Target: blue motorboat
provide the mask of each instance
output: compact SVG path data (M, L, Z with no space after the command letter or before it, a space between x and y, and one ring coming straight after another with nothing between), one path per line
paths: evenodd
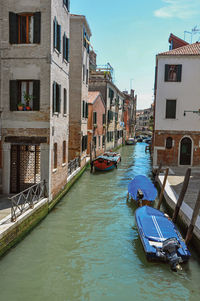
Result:
M173 270L176 270L180 263L188 261L191 255L180 233L174 224L168 216L162 212L154 208L148 206L144 206L137 209L135 214L136 222L141 241L143 245L148 260L158 260L168 262Z
M135 200L139 206L147 205L151 205L152 203L156 198L157 194L157 190L153 184L146 176L142 175L138 175L129 183L128 188L128 192L131 197L131 199Z

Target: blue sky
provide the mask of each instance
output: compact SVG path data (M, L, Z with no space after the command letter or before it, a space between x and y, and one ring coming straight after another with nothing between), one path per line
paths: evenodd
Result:
M157 53L169 50L168 38L171 32L183 39L185 30L190 31L196 26L200 30L200 0L103 0L71 0L71 13L85 15L87 19L92 32L91 42L97 55L97 64L103 65L108 62L113 66L115 73L115 83L121 91L122 90L133 88L138 96L137 109L148 108L153 100L154 73L155 67L155 57ZM193 35L193 43L200 37L200 33ZM191 36L186 33L186 40L190 43Z

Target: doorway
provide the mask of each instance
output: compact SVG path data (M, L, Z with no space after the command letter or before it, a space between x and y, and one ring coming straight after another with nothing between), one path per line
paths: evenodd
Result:
M13 193L18 193L26 189L35 184L40 182L41 178L40 167L40 146L38 145L11 145L11 160L10 183L10 192Z
M181 140L180 151L180 165L191 165L191 157L192 143L191 139L187 137L186 137Z

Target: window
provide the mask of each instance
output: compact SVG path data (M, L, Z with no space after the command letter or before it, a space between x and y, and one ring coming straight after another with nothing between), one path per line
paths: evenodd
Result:
M53 82L53 107L52 109L53 113L60 113L60 109L61 95L61 85L57 84L59 83Z
M63 164L66 163L66 141L63 141Z
M103 137L102 141L102 145L104 148L105 144L105 135L103 135L102 139Z
M82 117L84 118L88 118L88 103L83 100L82 103Z
M97 140L95 135L93 138L94 147L96 148L96 141L97 143L96 139Z
M114 91L110 88L109 87L109 93L110 103L111 105L114 97Z
M67 38L65 33L64 32L63 39L63 59L67 61L68 63L69 61L69 38Z
M93 112L93 125L96 125L97 123L97 112Z
M166 116L164 116L168 119L175 119L176 117L176 100L171 99L167 99L166 102Z
M86 84L88 84L88 75L89 77L88 68L86 71Z
M113 111L109 110L108 111L108 122L111 122L113 119Z
M82 137L82 152L86 150L87 150L88 138L88 136L86 135Z
M106 115L104 113L102 116L102 122L104 126L106 123Z
M70 0L63 0L63 4L64 4L68 11L69 13L70 7Z
M32 13L26 13L16 14L12 12L9 12L9 38L10 44L25 44L40 43L41 27L41 14L40 12Z
M167 65L166 63L165 68L165 81L168 82L181 82L182 66L183 65Z
M168 137L166 140L166 147L167 149L171 149L172 148L172 144L173 140L172 137Z
M54 143L54 169L58 168L57 167L57 143Z
M64 92L63 99L63 114L66 115L67 113L67 91L64 87L63 92Z
M38 80L11 80L10 83L10 110L13 111L19 110L28 111L32 110L37 111L41 110L40 109L40 81Z
M60 54L61 50L61 27L58 23L56 19L57 18L54 18L53 25L53 31L54 29L53 33L54 31L53 39L54 49L57 49Z
M97 137L99 138L98 144L100 145L98 145L100 150L101 145L101 136Z
M83 45L86 49L89 54L90 49L89 46L90 41L89 43L89 37L84 27L83 29Z
M83 83L85 80L85 65L83 63Z

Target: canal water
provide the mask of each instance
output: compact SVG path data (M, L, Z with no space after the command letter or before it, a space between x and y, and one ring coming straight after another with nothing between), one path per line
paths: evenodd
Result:
M192 257L189 263L183 265L183 270L176 273L171 271L167 264L147 262L142 247L135 225L134 216L135 207L128 206L126 202L127 186L130 180L137 174L144 174L151 177L151 163L149 154L145 152L145 143L139 143L135 146L126 146L120 149L122 161L118 168L111 172L90 174L89 168L62 200L43 222L38 225L25 239L0 260L0 301L45 301L112 301L163 300L194 301L199 300L200 288L200 265L196 253L192 250Z

